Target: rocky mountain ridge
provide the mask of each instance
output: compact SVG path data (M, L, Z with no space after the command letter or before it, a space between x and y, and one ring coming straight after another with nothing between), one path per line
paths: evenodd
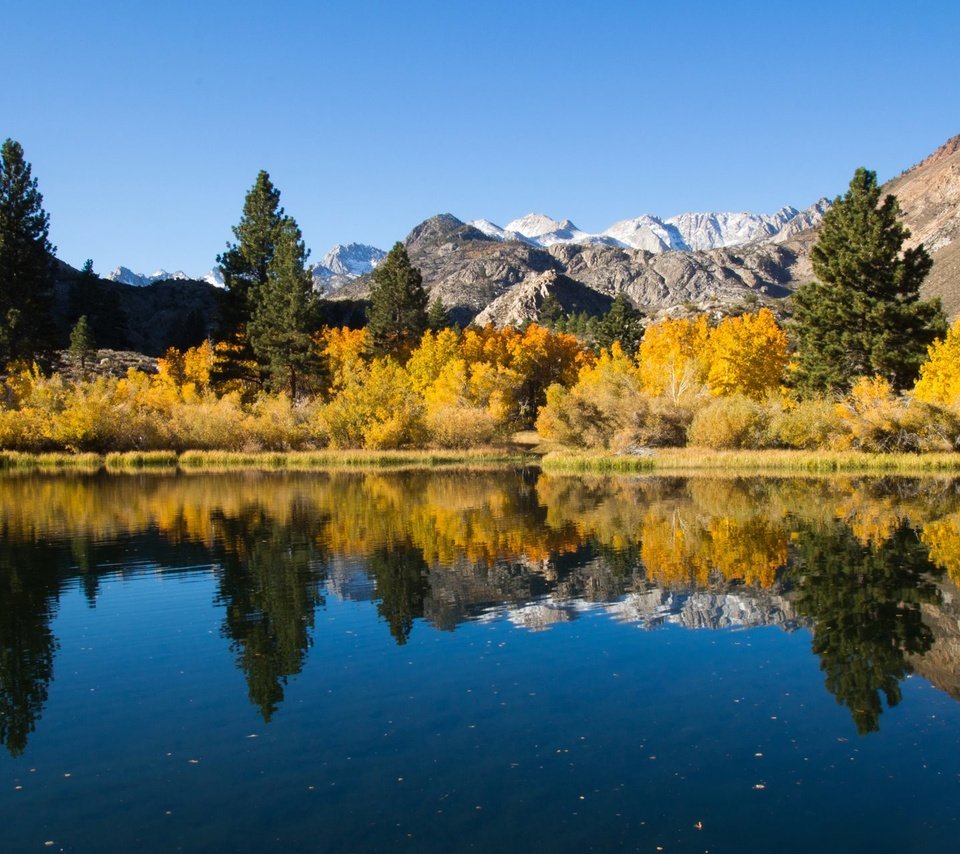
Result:
M432 217L414 228L405 240L412 262L420 268L432 299L440 297L458 323L515 324L537 319L544 298L552 293L566 311L591 311L621 293L652 317L675 312L704 311L721 314L764 303L782 312L785 300L796 287L812 279L810 250L817 238L817 227L831 204L823 199L803 212L785 208L765 220L748 215L679 215L670 223L649 217L617 223L602 235L587 235L568 220L557 221L543 215L528 215L502 228L483 219L465 223L448 213ZM884 190L897 194L915 243L921 241L933 252L934 267L922 291L925 297L940 296L950 317L960 312L960 173L960 137L955 137L918 165L886 184ZM331 299L362 300L369 294L369 278L362 275L333 294ZM682 243L702 245L749 237L748 243L697 249L676 248ZM626 246L627 239L650 248Z

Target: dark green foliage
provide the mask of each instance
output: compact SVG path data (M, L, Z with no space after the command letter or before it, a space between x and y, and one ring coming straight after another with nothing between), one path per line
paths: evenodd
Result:
M818 281L801 287L795 294L796 384L804 393L848 389L858 376L880 374L898 390L912 386L931 342L946 331L946 321L938 301L920 301L919 289L933 262L922 246L900 252L909 232L899 220L899 203L891 194L880 203L880 190L874 173L861 168L857 170L847 192L824 217L818 242L812 252L813 269Z
M412 266L404 244L397 242L383 261L373 270L368 317L368 327L375 351L380 354L393 354L406 357L417 343L428 326L427 307L427 296L419 269Z
M623 292L617 294L609 310L596 326L595 341L599 347L608 348L615 342L619 343L626 354L635 355L638 349L644 333L644 314L635 308Z
M273 258L278 231L284 219L284 211L279 205L281 192L273 186L268 173L261 169L253 186L245 198L242 217L238 225L231 228L237 243L228 243L226 251L216 258L227 289L228 298L224 313L225 332L232 333L249 319L257 300L259 289L266 285L270 263Z
M316 369L318 362L311 334L317 327L317 299L313 289L312 277L304 266L308 255L295 220L286 216L277 231L273 255L268 266L266 280L259 288L248 327L249 342L258 361L266 370L272 389L286 388L294 400L302 387L304 377Z
M799 574L798 595L795 601L797 612L814 620L813 650L820 658L828 690L849 709L860 735L877 730L882 709L881 694L891 708L901 701L900 681L911 672L906 655L922 655L932 645L933 635L922 619L921 604L939 601L940 592L929 576L932 570L926 546L920 543L914 531L904 524L883 544L863 546L842 522L838 522L800 532L799 554L795 572Z
M552 330L556 328L557 323L561 321L565 316L561 303L553 293L547 293L540 304L538 315L540 325L544 326Z
M298 501L289 507L289 523L282 524L273 519L259 506L252 507L249 513L223 519L223 553L220 559L218 602L226 607L223 629L247 681L250 700L258 707L264 720L269 722L283 700L288 678L301 672L310 645L316 609L324 604L322 585L327 571L323 554L318 551L324 518L313 505Z
M129 337L129 320L117 293L118 286L100 279L94 271L92 259L87 259L75 280L70 283L68 320L69 324L76 324L80 317L85 316L93 338L99 346L115 349L132 349Z
M87 361L95 354L95 343L86 315L81 315L70 334L69 353L72 359L80 364L81 370L85 370Z
M54 248L48 240L49 216L43 209L36 179L32 178L30 165L24 161L22 146L7 138L0 151L0 363L12 359L33 357L49 346L52 332L52 294L54 275Z
M427 324L429 329L435 332L448 327L450 324L448 312L439 295L430 305L427 316Z
M430 593L429 568L424 560L421 550L408 543L378 549L371 554L367 564L368 572L375 580L378 599L377 611L387 623L392 634L398 645L405 645L412 630L415 619L424 617L424 603Z

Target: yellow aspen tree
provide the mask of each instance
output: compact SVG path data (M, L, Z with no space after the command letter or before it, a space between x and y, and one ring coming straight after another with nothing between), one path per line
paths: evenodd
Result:
M772 312L766 307L757 312L727 318L711 331L709 341L709 366L707 381L710 393L715 396L739 394L758 400L779 388L787 362L788 343L786 334L778 325Z
M710 334L706 316L702 315L693 320L685 318L663 320L647 328L640 346L638 357L641 385L646 393L653 396L665 396L675 401L688 397L703 385L706 380L708 368L707 358Z

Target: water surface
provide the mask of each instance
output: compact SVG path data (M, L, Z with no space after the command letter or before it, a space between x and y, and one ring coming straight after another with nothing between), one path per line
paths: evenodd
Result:
M249 850L268 847L315 850L572 850L621 848L654 851L955 850L960 772L960 546L960 488L949 479L572 478L503 469L454 473L17 477L0 480L0 801L5 850Z

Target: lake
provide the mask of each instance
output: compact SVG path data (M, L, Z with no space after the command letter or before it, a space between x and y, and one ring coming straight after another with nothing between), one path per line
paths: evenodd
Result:
M960 745L960 480L932 478L563 477L525 468L466 471L296 474L9 476L0 481L0 809L4 850L129 851L209 850L478 851L956 851Z

